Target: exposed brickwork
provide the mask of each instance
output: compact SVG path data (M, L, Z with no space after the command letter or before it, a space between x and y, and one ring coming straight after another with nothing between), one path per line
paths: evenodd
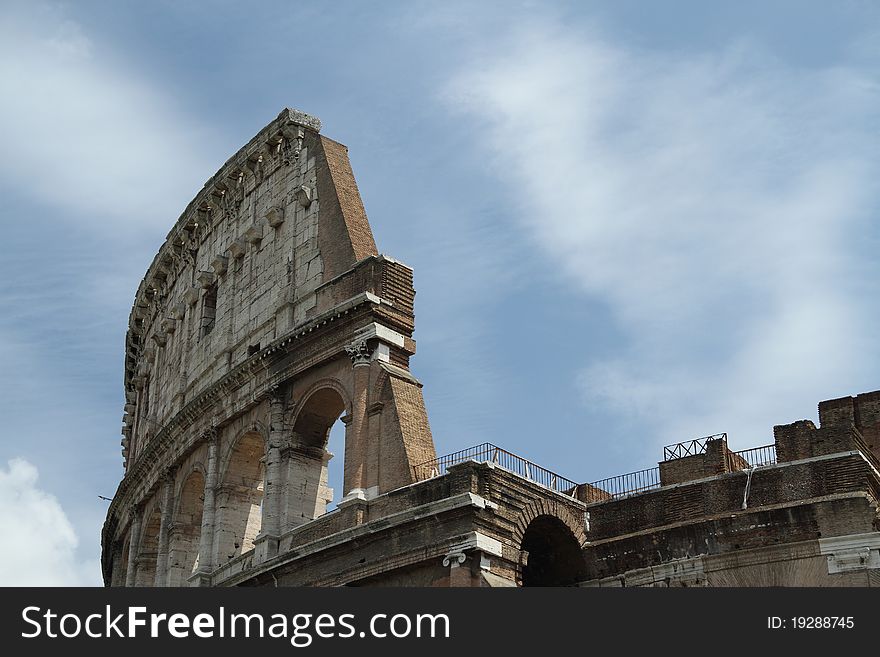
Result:
M104 580L111 585L513 586L522 585L643 586L880 585L880 391L820 403L820 428L807 420L774 427L776 461L749 461L729 450L725 438L685 444L700 448L672 451L656 472L639 473L640 485L604 490L556 476L513 455L491 462L437 460L421 387L408 368L415 349L413 271L378 253L344 146L320 135L320 121L286 109L217 172L185 210L157 254L137 292L126 339L123 451L126 473L110 506L102 537ZM343 458L343 498L331 513L328 461ZM345 454L327 453L329 429L340 416L345 426ZM413 466L431 461L424 473Z
M347 421L343 493L353 498L374 497L412 481L412 461L433 458L434 448L419 385L406 370L415 346L411 337L414 327L412 273L406 266L378 254L344 146L318 134L318 120L287 109L226 163L190 204L160 250L138 290L127 338L125 423L123 445L126 473L110 506L103 533L105 579L109 584L207 584L217 570L251 568L277 555L282 535L323 515L333 494L328 485L326 445L330 427L342 413ZM395 372L386 388L370 385L388 367ZM192 488L201 485L199 504L193 500ZM337 514L355 526L363 519Z
M318 234L320 249L324 259L325 273L329 279L346 271L358 261L370 255L377 255L376 246L352 171L345 146L320 135L316 145L318 171L326 171L326 175L318 177L317 193L325 213Z

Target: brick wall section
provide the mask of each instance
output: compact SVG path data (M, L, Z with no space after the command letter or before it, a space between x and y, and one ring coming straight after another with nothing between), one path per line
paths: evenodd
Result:
M369 292L392 304L391 306L385 305L379 311L389 327L393 328L409 339L414 329L414 313L413 309L415 292L412 286L413 277L412 272L408 267L382 256L368 256L350 269L327 281L315 290L316 300L314 306L309 312L309 316L316 316L363 292Z
M722 438L707 441L705 453L659 462L660 475L662 486L692 481L711 476L744 469L748 464L728 448L726 441Z
M591 528L589 539L594 541L679 522L697 522L702 518L726 512L736 512L741 510L747 477L745 473L732 473L705 481L671 487L644 494L591 506ZM864 491L874 496L880 494L877 480L866 463L859 456L852 456L806 463L785 467L762 468L755 471L751 480L748 504L749 508L795 501L839 493Z
M811 421L803 420L787 425L778 425L774 427L777 459L780 463L841 452L859 450L874 462L875 467L880 469L876 451L866 440L862 433L864 430L875 442L877 435L877 425L861 430L847 419L846 415L835 413L833 417L839 424L824 425L818 429Z
M384 299L391 301L397 309L404 313L413 314L415 293L413 285L413 271L404 265L391 261L387 261L382 270L381 295Z
M656 531L645 532L591 545L584 550L588 571L588 580L622 574L633 569L644 568L700 555L734 554L741 551L771 547L777 544L816 540L821 537L863 533L877 530L876 524L871 522L876 516L876 507L865 496L742 513L727 517L704 519Z
M854 396L824 401L819 404L819 415L821 427L842 426L855 425L863 437L866 446L876 458L880 459L880 391L874 391Z
M346 271L358 261L378 253L354 177L345 146L323 136L316 135L317 190L321 205L322 215L318 233L319 248L324 261L324 281L328 280Z
M420 385L389 374L381 399L386 404L383 412L382 423L385 428L380 446L380 462L379 485L380 491L387 491L412 483L414 479L412 467L436 458L436 455Z
M297 529L283 538L281 548L285 561L274 568L272 573L249 574L245 572L229 583L275 586L274 575L279 585L448 585L449 568L440 566L445 547L475 531L503 542L504 557L491 556L491 573L512 581L518 575L519 543L522 536L524 519L534 517L534 509L564 518L583 542L583 506L502 469L485 464L467 462L451 467L446 475L394 490L370 501L348 505ZM465 493L472 493L497 503L497 508L460 507L428 514L417 512L420 506L450 498ZM300 557L303 546L349 528L370 523L370 530L353 541ZM405 524L390 526L382 520L406 511L415 511ZM470 556L462 568L478 572L480 562ZM480 585L480 577L474 577L471 585Z

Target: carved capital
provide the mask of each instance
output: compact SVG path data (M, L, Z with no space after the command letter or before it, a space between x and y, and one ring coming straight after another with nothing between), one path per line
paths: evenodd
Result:
M452 552L443 557L442 565L445 567L457 568L466 561L466 555L462 552Z
M373 351L369 348L366 340L358 340L347 346L344 348L351 359L354 366L364 365L368 365Z

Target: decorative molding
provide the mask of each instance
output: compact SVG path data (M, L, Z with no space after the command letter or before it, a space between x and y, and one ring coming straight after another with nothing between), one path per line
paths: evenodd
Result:
M842 536L819 539L820 553L827 557L828 574L842 573L868 569L880 569L880 532L870 532L872 533Z
M311 187L306 185L300 185L294 189L294 196L301 207L307 208L311 205L313 198L313 191Z
M216 279L216 275L214 273L205 271L200 271L196 277L196 280L200 283L201 287L205 289L209 287L214 283Z
M227 270L229 257L218 254L214 258L211 263L211 266L214 270L217 275L222 276Z
M229 244L228 249L231 255L234 259L238 259L244 256L246 249L246 244L244 238L238 238Z
M457 568L466 561L466 555L462 552L450 552L443 557L442 564L445 567Z
M368 346L367 341L362 339L363 340L357 340L344 348L350 358L354 366L369 365L372 354L372 350Z
M252 244L256 244L263 240L263 228L261 224L254 224L247 229L244 234L245 239Z
M265 215L267 223L273 228L278 228L285 220L283 207L277 206L269 209Z

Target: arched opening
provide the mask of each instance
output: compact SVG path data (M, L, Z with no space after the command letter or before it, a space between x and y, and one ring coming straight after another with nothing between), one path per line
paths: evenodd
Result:
M334 455L328 448L332 428L334 445L339 442L340 448L344 446L345 426L338 420L345 410L345 400L335 388L326 387L315 391L307 400L297 415L293 430L293 446L289 463L288 480L288 520L292 527L324 515L334 500L334 488L331 484L331 477L341 490L342 478L340 458L331 468L330 462Z
M181 489L177 511L173 524L169 541L169 563L168 586L187 586L189 578L198 567L198 562L204 497L205 479L201 472L195 471L188 476Z
M155 583L159 535L161 520L161 512L157 504L143 527L137 556L135 586L152 587Z
M341 415L332 425L328 435L326 451L329 455L329 459L326 464L327 476L326 474L327 497L326 511L332 511L341 500L343 487L343 457L345 442L346 426Z
M547 515L540 515L530 523L523 536L521 549L528 553L527 563L522 567L522 586L568 586L583 580L585 576L585 563L580 545L571 530L558 518Z
M241 437L236 444L229 458L222 484L218 491L217 500L218 521L216 529L218 566L234 558L253 549L255 540L261 528L263 495L265 482L265 440L259 433L251 432Z

